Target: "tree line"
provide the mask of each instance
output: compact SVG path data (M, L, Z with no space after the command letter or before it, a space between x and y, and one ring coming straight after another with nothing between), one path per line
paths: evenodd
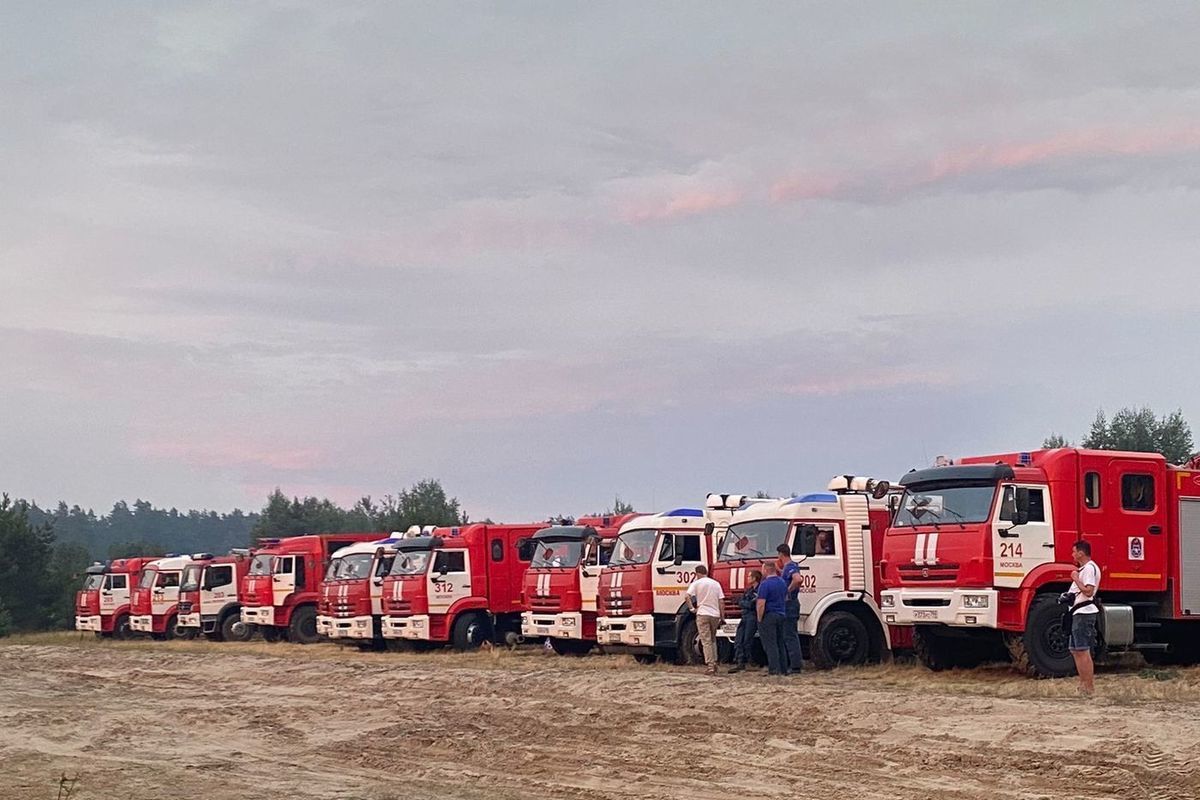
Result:
M1196 455L1192 433L1181 409L1159 416L1149 407L1128 407L1118 410L1110 420L1102 409L1098 411L1087 434L1081 439L1078 446L1087 449L1161 453L1170 464L1183 465ZM1065 436L1053 433L1042 442L1044 447L1051 448L1075 446Z

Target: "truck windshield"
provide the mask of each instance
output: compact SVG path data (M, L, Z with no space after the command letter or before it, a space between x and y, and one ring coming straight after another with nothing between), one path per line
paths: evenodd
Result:
M572 540L548 541L537 540L530 568L575 567L581 559L584 544L582 540L576 539Z
M371 566L374 559L374 553L358 553L337 558L331 563L325 580L356 580L370 577Z
M253 575L270 575L272 571L272 566L273 556L266 554L255 555L251 563L248 574Z
M917 526L984 522L989 518L996 490L996 484L976 485L933 485L907 490L892 526L896 528Z
M184 570L180 587L181 591L199 591L202 568L200 565L190 565Z
M619 535L616 540L613 553L609 562L609 566L618 566L648 563L652 555L659 531L652 529L640 529L625 532Z
M424 574L429 561L430 551L421 550L419 551L401 551L396 554L390 573L392 575L409 575Z
M156 570L147 568L142 574L139 584L139 588L147 589L153 587L158 575Z
M101 588L104 578L104 574L91 574L86 576L82 589L85 591L90 590L97 590Z
M758 520L730 525L724 537L719 555L720 561L730 561L771 557L775 556L777 547L785 541L789 525L788 520Z

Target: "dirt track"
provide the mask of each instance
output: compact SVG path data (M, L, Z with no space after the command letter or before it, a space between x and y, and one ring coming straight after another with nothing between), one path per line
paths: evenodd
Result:
M356 653L325 646L95 643L62 637L51 644L0 645L0 798L55 798L60 774L80 776L73 798L194 798L204 800L258 796L297 798L624 798L826 797L831 798L1192 798L1200 792L1200 674L1102 674L1099 700L1089 703L1073 698L1071 683L1018 680L999 670L936 676L906 665L809 675L781 684L756 674L707 678L679 668L643 668L617 656L566 660L536 652L414 655Z

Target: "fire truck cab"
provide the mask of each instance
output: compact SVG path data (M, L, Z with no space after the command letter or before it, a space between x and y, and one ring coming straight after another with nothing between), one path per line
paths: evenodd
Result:
M352 544L377 540L386 535L378 533L323 533L276 539L262 539L239 586L238 599L242 606L241 621L261 633L266 641L273 642L285 639L306 645L320 640L317 630L317 606L320 580L333 553Z
M358 543L342 548L333 554L320 588L321 596L318 608L317 629L319 634L329 639L351 639L361 643L383 643L382 630L382 595L384 578L390 571L396 551L395 546L400 539L397 533L389 537L371 542Z
M249 569L251 554L250 549L233 549L229 555L216 557L201 555L194 556L198 559L184 568L179 594L178 627L196 634L202 633L213 641L245 641L252 637L251 629L240 621L241 606L238 600L238 585Z
M126 638L130 635L131 595L132 588L139 583L143 568L155 559L151 558L114 559L106 564L96 563L86 569L83 587L76 593L76 608L75 629L81 631L93 631L100 637Z
M906 490L884 547L886 589L882 598L883 614L890 623L915 626L915 646L920 660L931 669L974 665L984 658L1007 654L1019 669L1038 676L1065 676L1075 672L1068 646L1070 616L1058 598L1071 584L1073 543L1086 540L1102 575L1099 588L1101 642L1096 652L1137 649L1149 660L1193 663L1200 659L1200 470L1169 466L1160 454L1062 448L966 458L950 465L912 471L900 481Z
M677 508L660 514L638 516L624 523L616 539L610 561L601 568L598 591L597 641L604 651L631 653L637 660L648 663L661 657L691 664L702 663L695 620L684 595L693 579L697 565L711 566L715 525L728 521L731 513L724 509Z
M583 655L592 648L596 639L597 601L600 572L609 561L620 526L639 514L626 514L617 516L606 515L580 518L569 524L552 525L535 533L532 540L532 560L524 578L524 602L527 608L522 615L522 633L525 638L546 637L559 655Z
M514 644L521 640L522 580L532 557L532 537L543 525L520 525L473 524L432 530L430 534L397 541L397 552L383 589L385 615L381 626L385 638L422 644L449 643L458 650L474 649L486 642Z
M718 548L712 575L725 589L725 621L718 636L732 641L740 621L739 599L746 588L748 573L777 558L777 547L786 543L800 573L800 616L798 624L802 647L819 668L879 661L894 647L909 645L907 631L886 626L878 604L882 583L878 563L891 515L887 499L892 492L887 482L852 476L836 476L825 491L776 500L748 500L736 496L725 500L726 504L742 501L729 522L727 532Z
M131 605L130 628L133 632L150 634L154 639L188 638L195 634L189 630L181 630L178 625L178 606L183 570L196 560L190 555L169 555L152 561L144 567L138 585L131 591Z

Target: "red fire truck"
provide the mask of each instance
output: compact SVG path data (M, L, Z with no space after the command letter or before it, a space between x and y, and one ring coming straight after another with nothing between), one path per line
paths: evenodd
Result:
M229 555L216 557L205 555L193 556L196 560L184 569L180 588L178 610L178 627L180 631L190 631L193 636L200 633L215 641L245 641L252 637L252 630L241 622L237 590L240 582L249 570L251 551L247 549L233 549Z
M709 504L736 508L718 550L711 574L725 589L725 624L718 635L730 642L734 637L741 618L738 602L747 584L747 573L776 558L779 544L787 544L793 561L799 563L801 612L799 626L802 647L818 668L881 661L891 650L911 647L911 631L885 624L878 604L883 581L878 562L890 520L889 496L895 496L886 481L841 475L830 482L828 491L775 500L746 499L740 496L710 496Z
M1038 676L1066 676L1075 671L1067 645L1069 625L1058 597L1070 586L1072 544L1081 539L1090 543L1093 558L1100 568L1101 642L1097 652L1137 649L1150 661L1200 661L1200 470L1169 466L1161 455L1067 448L966 458L955 464L910 472L900 481L906 491L884 545L886 591L881 600L887 622L915 626L915 647L921 661L932 669L971 665L1006 652L1019 669Z
M534 533L530 568L524 575L523 598L527 609L522 616L522 634L527 638L546 637L559 655L587 653L595 643L596 631L598 582L602 567L608 563L620 526L639 514L582 517L569 524L556 524Z
M687 586L695 579L695 567L702 564L708 567L713 561L714 531L716 524L726 524L732 513L726 509L679 508L659 514L639 516L624 523L615 542L611 558L601 571L598 592L597 642L608 652L627 652L645 664L662 657L690 664L702 663L695 620L684 597Z
M351 639L361 644L382 645L382 594L384 578L390 571L399 538L398 533L393 536L375 541L350 545L334 553L320 587L321 598L318 607L317 628L319 635L332 639ZM409 530L414 535L419 535L420 531L419 527Z
M515 644L521 640L522 580L532 557L532 537L543 524L515 525L473 524L465 526L435 529L428 535L402 539L396 543L397 551L383 590L385 616L382 623L383 637L421 644L450 642L456 649L467 650L488 642Z
M130 629L135 632L149 634L155 639L169 639L177 637L189 638L195 635L191 630L181 630L178 626L178 603L183 570L196 560L192 556L172 554L152 561L144 567L138 585L131 591Z
M100 637L127 638L130 634L130 599L132 587L139 584L143 568L156 558L117 559L105 564L97 563L87 568L83 586L76 596L76 610L75 629L82 631L93 631Z
M348 545L380 539L386 534L376 533L322 533L277 539L261 539L250 564L249 570L239 584L238 599L242 606L241 621L261 633L265 641L272 642L285 638L289 641L306 644L319 641L317 630L317 608L319 583L333 553Z

